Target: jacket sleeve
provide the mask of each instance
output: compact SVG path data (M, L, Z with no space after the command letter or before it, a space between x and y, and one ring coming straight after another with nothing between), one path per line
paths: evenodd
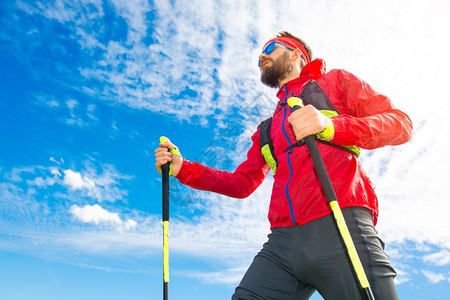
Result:
M240 164L234 172L220 171L197 163L184 160L181 168L176 178L182 183L196 189L204 190L218 193L235 198L245 198L255 191L262 182L270 170L263 157L260 150L259 129L252 137L253 144L247 154L247 158L244 162Z
M366 83L347 71L341 70L334 70L337 80L333 80L334 83L328 82L335 90L334 95L342 99L342 103L343 107L336 107L342 113L332 119L335 129L335 134L332 142L341 145L355 145L365 149L373 149L389 145L399 145L405 143L410 140L412 133L413 125L408 115L394 107L389 98L376 92Z

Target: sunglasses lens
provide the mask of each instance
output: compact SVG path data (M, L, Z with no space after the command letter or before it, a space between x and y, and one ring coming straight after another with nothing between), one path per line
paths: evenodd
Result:
M274 50L276 42L275 44L275 40L274 42L269 43L265 49L264 48L263 53L268 54L269 54Z
M274 41L270 43L263 49L262 53L266 54L267 55L271 53L275 48L276 42ZM258 63L258 67L260 67L261 62L259 59Z

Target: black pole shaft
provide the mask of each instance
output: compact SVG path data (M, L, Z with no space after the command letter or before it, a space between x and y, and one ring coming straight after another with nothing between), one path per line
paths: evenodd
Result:
M328 202L330 202L337 199L335 192L328 174L322 158L320 153L316 142L314 136L311 135L304 138L304 140L310 153L312 160L320 181Z
M163 300L169 300L169 267L168 262L169 264L168 257L169 253L168 242L168 235L169 213L169 163L165 163L167 164L161 166L162 174L162 210L163 232Z
M167 164L161 166L162 174L162 221L169 221L169 163L165 163Z

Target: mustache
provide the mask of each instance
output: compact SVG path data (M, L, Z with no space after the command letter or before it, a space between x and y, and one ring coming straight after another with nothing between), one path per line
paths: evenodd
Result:
M274 64L274 60L270 58L266 58L266 59L261 60L261 67L263 67L266 62L272 62L272 64Z

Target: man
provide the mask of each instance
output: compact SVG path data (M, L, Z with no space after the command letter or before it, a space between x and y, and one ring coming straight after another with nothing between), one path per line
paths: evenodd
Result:
M363 299L338 231L306 146L302 142L304 137L313 134L317 135L317 143L334 188L355 245L376 299L389 300L398 298L394 283L395 272L390 263L374 227L378 216L378 203L372 184L358 161L359 148L372 149L389 145L397 145L407 142L411 138L412 122L406 114L394 108L388 98L374 91L369 85L345 70L332 70L326 74L324 61L318 59L311 61L312 53L307 43L285 31L264 45L259 61L262 82L270 87L279 88L277 95L279 101L272 118L262 123L252 137L252 145L247 154L247 159L233 172L220 171L185 160L179 155L171 155L167 149L177 147L170 142L161 143L159 148L155 150L156 167L159 172L162 164L172 162L172 175L188 186L240 198L248 197L261 183L272 167L274 171L274 182L268 216L272 231L262 249L256 256L233 295L234 300L262 299L293 300L309 299L316 289L326 300ZM293 95L302 99L305 105L302 109L293 112L286 102ZM267 142L271 151L264 150L262 146Z

